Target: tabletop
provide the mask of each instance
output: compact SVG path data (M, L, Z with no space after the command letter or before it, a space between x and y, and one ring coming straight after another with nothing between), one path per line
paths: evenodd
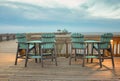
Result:
M93 40L87 40L83 42L87 43L101 43L101 41Z

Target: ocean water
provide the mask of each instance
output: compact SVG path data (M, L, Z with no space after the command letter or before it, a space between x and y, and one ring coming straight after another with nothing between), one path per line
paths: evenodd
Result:
M80 33L86 35L100 35L106 33L113 33L113 35L120 35L120 32L67 32L70 33ZM61 32L22 32L25 33L63 33ZM15 33L0 33L0 35L9 34L17 34Z
M81 32L82 34L87 35L100 35L106 33L113 33L115 35L120 35L120 32Z

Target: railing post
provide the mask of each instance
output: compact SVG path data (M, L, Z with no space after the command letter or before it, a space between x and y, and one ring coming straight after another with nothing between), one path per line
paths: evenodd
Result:
M0 41L2 41L2 35L0 35Z
M12 38L13 36L13 40L15 40L15 34L13 34Z
M69 56L68 51L68 43L66 38L65 42L66 46L66 58L70 57Z
M9 34L6 34L6 39L8 42L9 38Z
M66 58L68 58L68 43L66 41Z

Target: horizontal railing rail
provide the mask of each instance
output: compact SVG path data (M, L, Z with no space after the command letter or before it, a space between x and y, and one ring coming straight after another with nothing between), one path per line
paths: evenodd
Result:
M116 56L120 56L120 36L114 36L112 42L111 40L113 50L113 54Z
M4 41L13 40L15 39L15 34L0 34L0 41Z
M70 33L55 33L56 37L56 42L57 52L58 56L61 56L68 57L71 52L71 42L69 41L71 41L70 37ZM120 56L120 35L116 35L116 33L113 37L113 39L111 40L113 52L114 57L115 56ZM15 38L15 33L7 33L5 34L0 34L0 42L5 41L14 40ZM26 36L28 40L40 40L41 38L41 34L43 33L26 33ZM84 37L85 35L85 40L100 40L100 35L89 35L85 34ZM110 53L106 52L107 55L110 55L108 54ZM90 49L89 52L91 52ZM89 48L91 47L90 45Z
M62 56L67 57L70 55L71 51L71 45L70 40L71 42L70 37L70 33L55 33L56 35L56 42L57 52L58 56ZM120 56L120 36L119 35L115 35L111 41L113 50L113 55L116 56ZM28 40L36 40L34 39L39 40L41 37L41 33L28 33L27 36ZM85 40L100 40L100 35L85 35ZM108 51L107 53L106 51L107 55L109 55Z

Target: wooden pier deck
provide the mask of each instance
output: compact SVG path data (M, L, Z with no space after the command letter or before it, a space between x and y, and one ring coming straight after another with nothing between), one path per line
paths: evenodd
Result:
M79 60L76 62L73 60L71 65L68 64L69 60L69 58L62 57L58 57L58 66L54 66L56 65L52 62L48 60L44 61L44 66L42 69L41 64L42 63L35 63L33 59L30 59L28 63L28 67L25 68L24 65L24 60L19 60L18 65L14 65L15 54L13 53L0 53L1 58L0 63L0 81L120 81L120 57L115 57L115 69L112 68L111 61L109 60L105 60L105 62L103 64L103 68L99 68L98 60L97 59L93 62L95 63L86 63L86 66L84 67L82 67L81 62L83 61Z
M0 81L120 81L120 57L116 57L114 58L115 62L115 67L113 70L110 60L105 60L103 63L103 68L99 68L98 59L96 59L95 58L94 63L86 63L85 67L82 67L82 62L83 61L79 60L75 62L73 58L72 63L73 64L69 65L69 58L61 57L59 57L57 58L58 62L58 66L55 66L55 64L49 60L44 61L44 66L42 69L41 64L42 63L35 63L33 59L30 59L28 63L28 67L25 68L24 65L24 60L19 60L18 65L14 65L15 57L16 45L15 41L8 41L10 42L4 41L6 42L0 42ZM6 48L8 49L5 49Z

